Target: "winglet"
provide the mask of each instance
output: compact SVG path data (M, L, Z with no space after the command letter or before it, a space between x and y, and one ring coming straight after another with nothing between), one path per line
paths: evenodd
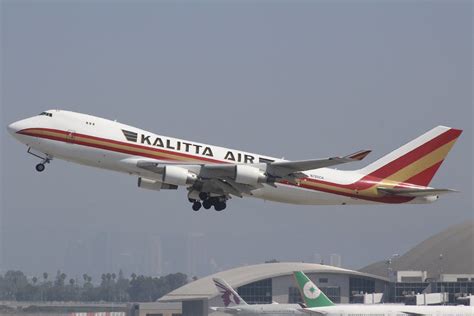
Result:
M359 151L344 157L342 158L353 160L357 160L359 161L363 159L370 153L371 153L371 150L361 150Z

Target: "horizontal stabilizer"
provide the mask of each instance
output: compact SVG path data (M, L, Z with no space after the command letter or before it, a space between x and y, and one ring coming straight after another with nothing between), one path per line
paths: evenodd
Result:
M403 196L408 197L417 197L432 196L444 194L449 193L458 192L458 191L449 189L445 189L423 188L388 188L379 187L377 190L389 195Z
M241 308L237 308L221 307L210 307L209 309L213 311L226 313L229 314L237 314L241 312L242 311Z
M315 308L303 308L299 309L296 309L301 312L306 313L309 315L325 316L329 313L325 310L319 310Z

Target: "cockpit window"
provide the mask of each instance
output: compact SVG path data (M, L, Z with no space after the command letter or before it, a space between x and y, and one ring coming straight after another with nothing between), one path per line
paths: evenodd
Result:
M40 116L43 115L47 116L52 117L52 113L44 112L42 112L39 114Z

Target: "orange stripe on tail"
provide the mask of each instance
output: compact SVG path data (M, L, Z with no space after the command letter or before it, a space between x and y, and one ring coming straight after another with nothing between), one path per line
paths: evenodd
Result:
M409 183L427 187L459 136L461 135L462 130L442 126L438 126L412 141L378 160L359 171L368 176L391 181Z

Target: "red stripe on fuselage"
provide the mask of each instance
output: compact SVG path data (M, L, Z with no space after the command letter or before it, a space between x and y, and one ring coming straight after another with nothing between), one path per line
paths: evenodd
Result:
M87 143L79 141L73 138L69 139L65 139L48 135L37 134L28 131L41 130L60 134L65 135L69 135L70 133L65 131L53 129L39 128L32 128L28 129L22 130L17 133L35 137L46 138L54 140L61 141L67 143L71 143L114 151L115 151L147 157L154 158L156 159L156 157L139 152L135 152L126 150L122 150L115 147L110 147L102 145L96 144ZM134 144L108 139L77 133L73 133L74 137L80 137L105 142L141 149L150 150L156 152L175 155L183 157L217 163L223 163L223 161L218 160L204 157L200 156L196 156L179 152L152 147L150 147ZM169 160L173 159L167 158L162 159Z
M300 183L300 185L290 183L287 181L282 181L279 183L283 184L296 187L308 189L308 190L319 191L333 194L338 195L349 197L356 199L371 201L376 202L392 204L399 204L408 202L414 199L414 197L392 196L371 197L362 195L348 193L319 187L318 188L308 185L303 184L305 183Z

